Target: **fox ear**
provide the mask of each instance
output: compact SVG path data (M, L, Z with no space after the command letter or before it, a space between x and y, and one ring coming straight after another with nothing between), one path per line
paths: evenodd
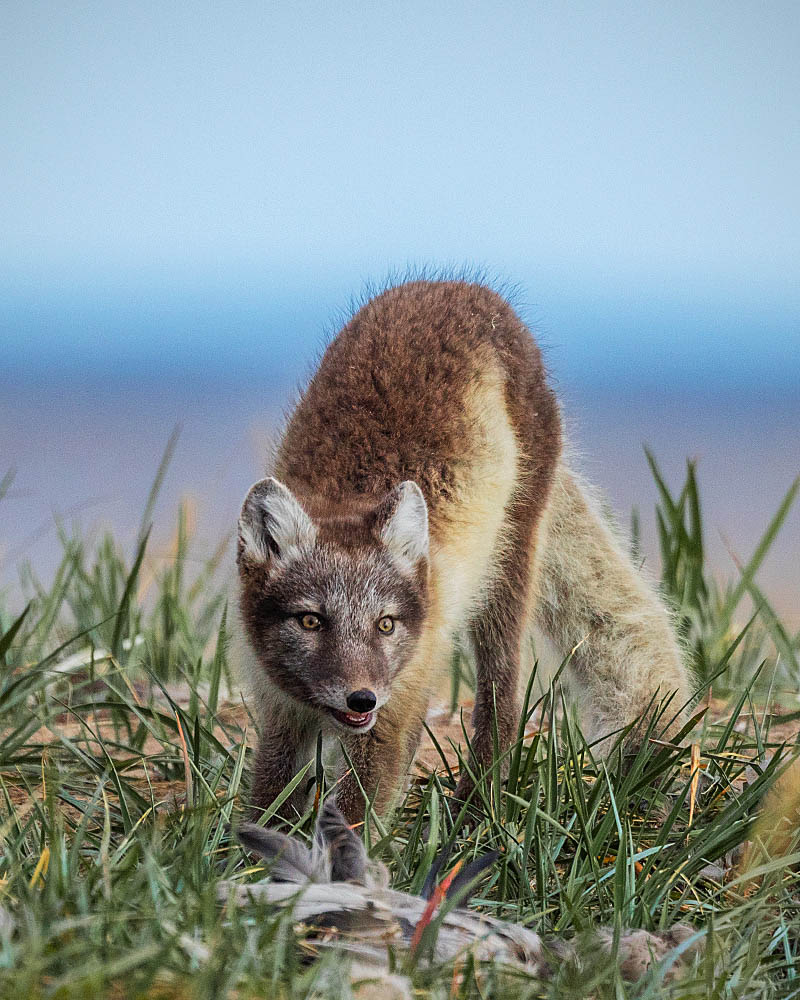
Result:
M254 562L263 563L291 558L292 550L315 541L316 531L313 523L289 489L272 476L253 484L245 499L238 525L238 561L245 557Z
M412 481L405 481L392 490L381 504L376 513L376 527L382 541L393 553L414 564L428 557L429 543L428 515L426 502L418 485Z

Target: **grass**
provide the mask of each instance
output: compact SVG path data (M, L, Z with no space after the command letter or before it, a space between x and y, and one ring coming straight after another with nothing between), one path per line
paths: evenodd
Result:
M187 510L179 511L171 559L156 569L148 556L147 524L168 453L147 506L137 547L129 558L108 534L92 546L60 528L64 559L48 587L24 570L25 608L0 608L0 997L8 998L348 996L342 954L319 951L312 932L258 905L239 910L219 906L219 880L263 877L225 832L245 801L252 723L236 695L228 649L227 582L219 570L226 544L206 564L193 561ZM756 573L798 490L795 482L738 581L719 586L705 567L700 497L693 465L680 492L672 494L650 458L659 493L658 526L663 568L662 582L698 676L697 708L685 749L651 742L626 769L601 766L553 691L526 702L528 725L508 756L507 781L498 762L482 779L472 805L480 816L471 831L454 834L448 798L467 743L456 751L441 729L430 733L443 761L434 773L419 773L390 827L371 834L370 850L389 864L394 886L417 892L442 848L450 849L446 869L491 850L499 852L471 905L549 934L582 935L594 926L660 928L687 921L705 938L705 955L680 983L666 987L659 969L635 987L620 981L613 962L588 953L582 969L557 968L550 984L464 961L455 969L406 963L418 997L558 996L790 997L800 995L800 832L782 810L775 787L797 750L800 637L789 633L756 585ZM470 682L469 664L455 662L453 695ZM311 814L298 827L299 836L310 832ZM745 597L755 609L742 617Z

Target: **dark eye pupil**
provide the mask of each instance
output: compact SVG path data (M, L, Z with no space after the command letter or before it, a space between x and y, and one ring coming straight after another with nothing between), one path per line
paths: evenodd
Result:
M318 617L312 614L306 614L301 617L301 623L303 627L310 630L317 629L320 623Z

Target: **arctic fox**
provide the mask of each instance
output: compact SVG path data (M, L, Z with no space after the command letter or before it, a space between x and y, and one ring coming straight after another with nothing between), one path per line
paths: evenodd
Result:
M450 663L456 637L472 642L477 672L473 748L477 770L492 762L495 726L501 752L514 740L518 727L521 656L534 626L545 632L569 661L581 693L584 732L593 739L621 729L668 695L680 725L680 708L687 700L687 676L667 612L635 568L563 459L560 411L532 336L503 297L481 284L449 280L408 282L385 290L359 309L330 344L287 424L271 477L255 483L244 501L237 540L241 616L249 649L248 668L260 734L252 785L253 806L263 809L277 797L312 754L319 732L340 749L336 802L352 823L363 818L365 792L381 813L389 810L412 762L431 697ZM472 788L465 775L456 792L462 799Z

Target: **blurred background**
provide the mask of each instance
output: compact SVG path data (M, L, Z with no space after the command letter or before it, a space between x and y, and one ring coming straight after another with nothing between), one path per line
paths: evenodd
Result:
M28 561L47 582L61 553L55 523L108 526L131 547L158 463L174 426L182 428L155 512L153 559L166 558L178 498L192 496L199 554L210 553L234 525L245 490L262 472L279 417L355 296L410 267L474 267L517 288L514 302L543 345L586 474L605 489L624 526L634 505L642 511L645 553L652 564L657 549L652 510L657 495L642 449L650 446L673 487L682 483L687 456L697 458L711 561L723 577L736 575L735 558L747 559L800 468L800 11L796 3L587 3L39 3L6 0L0 8L0 163L0 477L13 468L15 479L0 504L0 589L14 592L20 562ZM794 509L759 575L761 587L794 626L800 626L800 511Z

